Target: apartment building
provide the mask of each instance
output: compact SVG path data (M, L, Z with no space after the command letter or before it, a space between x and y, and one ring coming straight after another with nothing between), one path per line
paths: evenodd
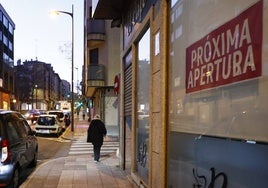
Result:
M85 9L84 26L85 26L84 39L85 48L84 63L84 73L83 82L84 88L83 95L85 96L87 103L87 110L90 117L93 117L97 112L101 116L107 127L113 127L119 131L119 120L118 116L119 112L119 106L118 97L114 90L114 83L115 77L119 76L120 70L120 55L119 57L120 49L120 29L113 29L110 27L111 21L93 19L92 14L92 0L84 0Z
M54 109L56 102L62 100L66 100L68 93L70 96L70 84L66 81L60 79L59 75L55 72L50 64L36 60L32 60L21 62L20 59L14 69L15 75L15 96L17 100L17 106L18 110L22 111L32 109L40 109L45 110Z
M14 23L2 5L0 3L0 109L11 109L14 105L15 101L14 94L14 76L13 72L14 62L14 35L15 25Z
M46 110L54 108L57 101L70 99L70 84L65 80L61 80L58 74L54 72L53 67L49 64L35 60L31 60L23 62L19 59L16 66L14 66L14 36L15 24L10 17L1 4L0 5L0 109L22 110L27 110L35 108Z

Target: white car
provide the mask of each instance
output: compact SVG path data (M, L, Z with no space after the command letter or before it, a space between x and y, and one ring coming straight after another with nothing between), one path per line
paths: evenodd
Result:
M60 136L63 130L61 123L58 120L57 115L43 114L39 116L36 122L33 127L34 132L37 134L49 135L52 134L59 136Z
M64 121L64 112L60 110L50 110L46 112L46 114L55 115L57 115L57 118L63 129L64 131L66 129Z
M149 119L149 114L143 111L138 111L137 113L138 115L138 119L142 120Z

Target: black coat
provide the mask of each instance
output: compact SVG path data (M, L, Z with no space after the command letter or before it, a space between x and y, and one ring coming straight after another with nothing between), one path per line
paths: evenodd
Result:
M88 126L87 137L87 142L92 142L93 146L94 145L102 146L103 142L103 137L106 136L107 132L106 128L104 124L101 120L97 119L93 119L90 123L89 128Z

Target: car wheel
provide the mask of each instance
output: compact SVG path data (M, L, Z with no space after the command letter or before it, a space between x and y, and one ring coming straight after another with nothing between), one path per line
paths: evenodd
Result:
M6 187L8 188L18 188L19 186L19 169L17 168L15 168L12 179L11 183Z
M30 167L36 167L37 163L38 155L37 149L36 152L34 155L34 157L30 164Z
M56 133L56 137L59 137L61 135L61 131L59 131Z

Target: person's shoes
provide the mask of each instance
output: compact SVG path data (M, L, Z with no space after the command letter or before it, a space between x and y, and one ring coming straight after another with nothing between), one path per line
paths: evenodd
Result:
M94 160L95 164L96 163L100 162L98 160Z

